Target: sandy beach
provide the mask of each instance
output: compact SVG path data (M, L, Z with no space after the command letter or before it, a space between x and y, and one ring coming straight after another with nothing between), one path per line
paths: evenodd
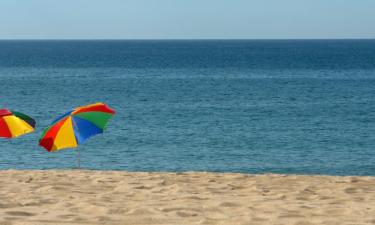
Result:
M280 224L303 225L316 224L337 225L350 224L354 225L367 224L375 224L375 177L296 176L292 175L257 175L206 173L136 173L113 171L59 170L43 171L29 171L8 170L0 172L0 225L63 224L177 224L216 224L241 225Z

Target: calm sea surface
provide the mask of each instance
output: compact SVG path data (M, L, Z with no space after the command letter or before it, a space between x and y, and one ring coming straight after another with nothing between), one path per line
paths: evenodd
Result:
M23 112L32 116L37 120L38 126L35 133L11 140L0 139L0 169L31 169L74 168L76 164L76 150L71 150L49 153L37 145L42 130L57 116L77 106L102 101L116 109L118 113L110 122L105 133L89 140L86 144L79 147L82 167L90 169L144 171L208 171L262 173L268 172L281 173L355 175L375 175L375 40L304 40L260 41L0 41L0 106Z

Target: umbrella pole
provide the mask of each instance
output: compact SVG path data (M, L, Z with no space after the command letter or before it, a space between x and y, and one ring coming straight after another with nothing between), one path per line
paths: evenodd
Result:
M77 161L78 169L80 169L80 155L79 148L77 148Z

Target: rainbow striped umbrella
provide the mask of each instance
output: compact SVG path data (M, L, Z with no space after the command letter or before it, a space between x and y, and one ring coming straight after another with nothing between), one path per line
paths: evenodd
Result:
M52 152L67 148L73 148L85 142L89 138L95 135L102 133L108 121L116 112L103 103L96 103L90 105L79 107L66 113L55 119L47 129L45 129L39 141L39 145L45 148L47 151Z
M0 137L5 138L14 138L28 133L33 132L36 124L35 120L28 116L19 112L11 111L7 109L0 109Z

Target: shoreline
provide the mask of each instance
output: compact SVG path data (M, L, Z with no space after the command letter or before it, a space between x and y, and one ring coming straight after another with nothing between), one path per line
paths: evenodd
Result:
M327 224L375 224L375 177L365 176L292 175L195 172L174 173L170 172L139 172L84 170L11 170L0 170L0 224L23 224L27 225L46 224L180 224L226 224L230 225L261 224L289 224L294 225Z
M261 173L237 172L233 172L201 171L200 170L196 171L193 170L189 171L176 171L178 172L170 171L142 171L116 170L93 169L81 168L70 168L38 169L18 169L10 168L8 169L0 169L0 173L5 172L18 172L22 171L29 172L78 172L76 171L83 172L92 172L115 173L120 172L118 173L141 174L171 174L175 175L192 174L205 174L228 175L239 175L252 176L250 177L257 176L279 176L283 177L287 176L316 177L343 177L341 178L350 177L374 178L375 178L375 175L336 175L313 173L315 174L291 173L275 173L271 172Z

